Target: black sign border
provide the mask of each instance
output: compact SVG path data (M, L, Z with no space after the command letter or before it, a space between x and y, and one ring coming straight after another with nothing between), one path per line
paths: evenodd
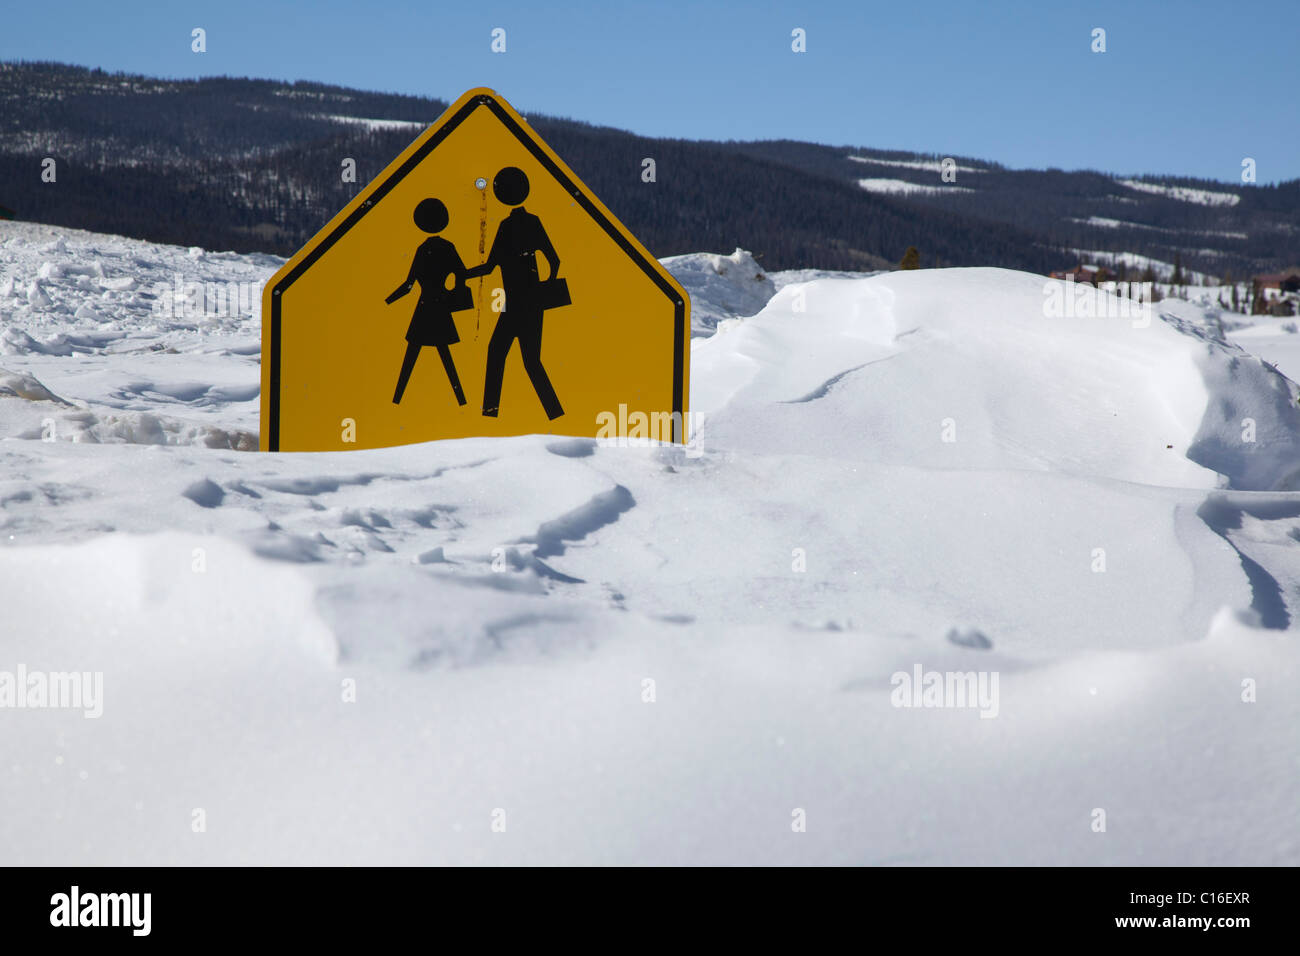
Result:
M478 93L448 119L355 209L272 288L269 393L267 450L273 452L280 451L281 345L281 298L284 292L453 131L479 107L486 106L530 153L641 269L668 298L674 307L673 368L673 442L681 442L683 429L684 353L686 338L685 302L678 292L659 272L658 263L642 255L628 240L621 229L595 205L587 189L559 167L541 146L538 139L519 125L494 96Z

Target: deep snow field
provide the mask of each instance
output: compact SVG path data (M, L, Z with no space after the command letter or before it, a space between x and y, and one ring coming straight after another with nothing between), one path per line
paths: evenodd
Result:
M1044 278L997 269L932 270L858 277L807 272L764 275L747 254L665 259L693 297L692 446L625 447L551 436L451 441L345 454L258 454L260 287L281 260L171 247L59 228L0 222L0 671L103 672L102 717L67 709L0 709L0 861L13 864L376 863L1299 864L1300 634L1300 415L1296 386L1256 355L1300 376L1296 339L1271 318L1222 339L1206 307L1166 299L1149 320L1045 315ZM900 707L897 684L916 669L996 678L991 706ZM230 315L158 315L152 288L182 281L252 284L247 308Z

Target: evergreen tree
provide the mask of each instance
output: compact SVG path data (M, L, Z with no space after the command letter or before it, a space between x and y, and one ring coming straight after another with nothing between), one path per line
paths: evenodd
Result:
M1150 289L1150 296L1149 301L1153 302L1157 302L1162 299L1162 295L1156 282L1156 276L1152 266L1149 263L1142 273L1141 278L1142 283Z
M1174 286L1182 286L1186 284L1182 266L1181 253L1176 252L1175 256L1173 276L1171 281Z
M899 268L903 270L914 270L920 268L920 256L916 246L909 246L905 252L900 262Z
M1224 274L1223 284L1231 288L1230 297L1231 309L1235 312L1240 312L1239 295L1239 290L1230 270Z

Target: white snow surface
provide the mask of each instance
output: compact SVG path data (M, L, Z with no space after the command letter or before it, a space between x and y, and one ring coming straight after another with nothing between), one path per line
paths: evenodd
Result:
M692 335L711 335L720 322L735 318L752 316L761 310L776 292L774 281L746 250L737 249L729 256L696 253L665 258L663 262L691 297Z
M1073 249L1071 251L1080 261L1116 267L1122 264L1131 270L1144 271L1149 266L1159 281L1166 282L1171 280L1176 268L1175 264L1132 252L1113 252L1102 250ZM1217 277L1184 267L1183 271L1187 281L1199 285L1204 285L1212 281L1217 281Z
M1236 206L1240 201L1240 195L1233 193L1155 183L1129 179L1117 181L1122 185L1136 191L1165 196L1172 199L1207 206Z
M280 260L176 248L33 224L5 223L0 240L0 671L102 672L102 711L0 708L0 846L13 864L640 863L739 864L1297 864L1298 643L1293 620L1300 578L1300 426L1296 387L1275 368L1221 338L1206 306L1164 300L1148 325L1117 318L1047 317L1043 277L995 269L918 270L860 277L778 274L757 279L747 253L668 259L712 333L692 340L692 446L626 447L556 436L461 440L351 453L261 455L256 447L260 295L236 315L168 317L154 313L154 282L265 282ZM993 708L896 706L898 676L918 669L998 677ZM1240 332L1239 345L1282 341Z
M888 194L900 194L904 195L921 193L930 194L945 194L968 193L973 191L964 187L948 185L934 185L920 184L904 180L888 178L864 178L857 181L859 186L863 189L870 192Z
M1093 215L1085 219L1071 217L1070 221L1101 228L1125 228L1176 234L1180 232L1195 235L1213 236L1232 239L1248 239L1248 234L1244 232L1200 229L1188 229L1182 230ZM1223 255L1219 251L1211 249L1202 249L1197 252L1203 255Z
M405 129L412 130L421 130L427 127L429 123L422 121L407 121L388 119L381 119L365 118L333 114L319 114L317 118L323 119L346 125L356 125L363 126L370 131L380 131Z
M848 155L848 159L856 162L878 164L930 172L943 172L943 160L892 160L854 155ZM957 171L961 172L982 173L988 170L975 167L960 165L956 165L954 160L953 168Z

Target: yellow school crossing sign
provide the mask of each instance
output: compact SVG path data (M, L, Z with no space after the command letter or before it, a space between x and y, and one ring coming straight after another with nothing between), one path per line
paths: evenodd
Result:
M641 436L686 443L689 346L689 300L683 289L501 97L486 88L464 94L273 276L263 292L261 448L268 451L320 451L378 447L447 438L535 433L607 437L610 421L649 421Z

